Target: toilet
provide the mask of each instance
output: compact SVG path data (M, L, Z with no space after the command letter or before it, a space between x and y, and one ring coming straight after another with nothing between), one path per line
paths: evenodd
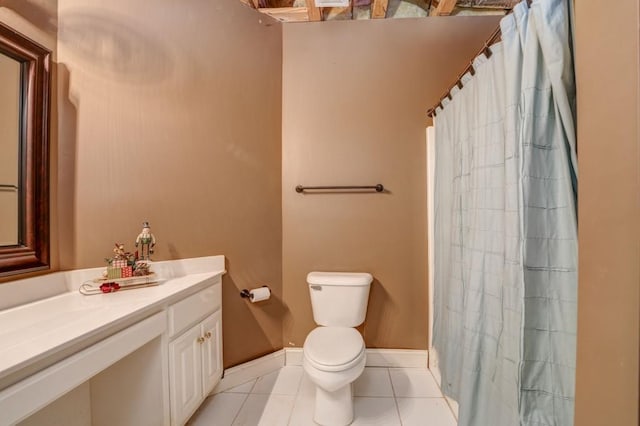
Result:
M322 426L344 426L350 424L353 419L352 383L363 373L366 361L365 345L361 334L354 328L364 322L367 308L370 285L373 279L370 273L310 272L307 277L314 320L319 326L309 333L303 345L303 369L316 386L314 421Z

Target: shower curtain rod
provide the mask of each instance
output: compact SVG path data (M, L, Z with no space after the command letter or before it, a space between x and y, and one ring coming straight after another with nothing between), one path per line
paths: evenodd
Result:
M458 75L454 84L450 86L440 98L437 104L427 111L427 116L433 118L436 114L436 110L438 107L443 108L442 101L447 98L452 101L451 91L457 86L461 90L463 86L462 81L463 76L470 72L472 76L475 75L475 71L472 60L463 71L462 73ZM474 59L484 53L486 57L491 57L491 52L490 47L498 41L500 40L501 34L499 26L491 35L480 50L473 57Z
M483 53L488 58L492 55L490 47L501 39L501 29L499 25L489 37L483 46L473 58L469 64L457 78L454 84L449 87L443 95L439 99L438 103L427 111L427 116L432 118L436 116L436 110L438 107L443 108L442 101L447 98L452 101L451 91L457 86L460 90L463 87L462 80L465 74L470 73L472 76L475 75L475 70L472 62ZM527 5L531 5L532 0L527 0ZM513 7L507 14L507 15L513 11Z

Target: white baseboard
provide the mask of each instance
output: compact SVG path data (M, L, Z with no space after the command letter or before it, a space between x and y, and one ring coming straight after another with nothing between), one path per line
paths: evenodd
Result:
M428 351L424 350L387 349L367 349L367 358L366 365L370 367L411 368L426 368L428 364Z
M285 364L288 366L301 366L303 359L303 348L284 348L285 354Z
M228 369L224 370L224 376L213 391L212 393L219 393L267 374L282 368L285 364L285 350L280 350L259 358L239 365Z
M366 367L385 367L408 368L423 368L427 367L428 352L424 350L383 349L366 349L367 360ZM302 365L303 353L301 348L285 348L285 363L288 367L289 365L298 366Z
M224 370L224 376L212 393L219 393L277 370L285 366L302 366L303 352L302 348L286 348L246 363ZM366 349L367 356L366 367L423 368L427 366L428 356L428 351L424 350L380 349Z

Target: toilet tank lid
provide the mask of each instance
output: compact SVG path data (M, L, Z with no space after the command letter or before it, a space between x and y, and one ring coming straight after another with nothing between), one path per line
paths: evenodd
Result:
M373 279L372 275L368 273L331 272L310 272L307 276L307 283L314 285L352 286L365 286L370 285Z

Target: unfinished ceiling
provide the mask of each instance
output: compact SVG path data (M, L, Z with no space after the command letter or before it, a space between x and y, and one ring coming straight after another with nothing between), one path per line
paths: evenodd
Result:
M349 6L345 7L316 7L316 0L239 0L248 6L254 8L283 22L300 22L330 20L349 20L417 17L459 15L504 14L522 0L348 0Z

